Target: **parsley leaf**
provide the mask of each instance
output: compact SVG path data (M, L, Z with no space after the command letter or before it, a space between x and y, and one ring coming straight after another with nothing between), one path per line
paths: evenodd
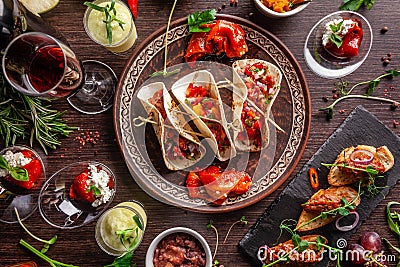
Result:
M358 11L362 5L366 6L369 10L372 9L373 6L375 2L375 0L343 0L343 1L342 5L338 8L341 10Z
M188 20L189 32L193 33L196 32L209 32L211 28L204 27L200 27L204 24L206 24L212 22L216 17L216 13L217 13L215 9L211 9L204 11L200 12L198 11L188 16Z

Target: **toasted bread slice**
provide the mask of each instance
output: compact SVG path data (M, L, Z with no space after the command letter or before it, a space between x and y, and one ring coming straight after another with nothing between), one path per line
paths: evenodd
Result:
M334 163L335 164L343 164L350 156L355 150L366 150L372 152L374 155L374 161L376 160L380 162L384 167L384 171L379 173L381 174L386 172L392 168L394 164L394 158L392 154L386 146L376 148L372 146L363 145L359 145L356 147L350 147L343 150L338 156ZM363 177L363 173L359 173L343 172L341 167L335 166L333 168L332 166L328 175L328 184L335 186L339 186L348 185L359 181Z
M306 250L302 252L292 251L294 247L292 240L288 240L287 242L281 243L274 247L268 248L265 254L264 253L265 258L263 261L263 263L267 264L272 262L277 259L284 254L291 251L290 257L289 255L290 261L286 262L279 263L274 266L307 266L319 263L323 259L321 256L325 248L321 248L321 250L317 251L317 247L314 245L310 245ZM328 240L324 237L320 235L307 235L301 237L301 239L310 242L316 242L319 236L324 239L324 244L327 244Z
M315 220L310 223L306 223L308 222L320 214L321 213L316 213L307 211L303 209L299 219L296 227L297 231L301 232L308 231L319 228L337 219L337 216L331 216L324 219L320 218ZM345 198L349 203L353 202L354 205L357 206L360 204L360 199L358 195L357 191L352 188L345 186L339 187L330 187L324 191L328 194L333 194L340 198ZM313 195L311 199L320 192L319 191ZM325 189L320 189L323 190Z

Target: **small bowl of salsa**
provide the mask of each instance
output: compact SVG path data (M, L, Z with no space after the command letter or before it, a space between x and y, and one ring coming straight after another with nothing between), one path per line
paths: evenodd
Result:
M159 234L151 243L147 251L145 263L145 267L160 267L165 266L178 267L182 266L205 267L212 267L212 257L210 247L204 238L197 232L189 228L181 227L174 227Z

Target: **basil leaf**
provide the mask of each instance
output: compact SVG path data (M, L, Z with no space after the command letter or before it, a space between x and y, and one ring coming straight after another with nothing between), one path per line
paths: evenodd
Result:
M198 11L188 16L188 20L189 32L193 33L194 32L209 32L211 28L201 27L201 25L209 23L216 19L216 13L217 13L215 9L211 9L204 11L200 12Z
M10 168L8 161L3 157L5 156L0 155L0 169L2 169L9 170Z
M348 1L343 1L343 4L338 8L341 10L358 11L360 7L364 4L364 0L350 0Z
M27 170L23 168L19 167L15 167L10 170L9 171L12 178L18 181L28 181L29 179Z
M341 47L342 43L343 42L342 37L337 34L333 33L332 35L331 33L330 40L333 44L334 44L339 48Z

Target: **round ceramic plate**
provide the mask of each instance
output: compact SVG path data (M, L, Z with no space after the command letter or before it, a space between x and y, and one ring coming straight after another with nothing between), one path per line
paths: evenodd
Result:
M158 141L151 125L136 127L133 120L139 116L146 116L144 110L137 97L137 92L143 85L148 83L149 74L163 70L164 54L165 28L160 29L147 38L141 45L137 47L126 66L117 87L114 106L114 116L117 138L126 163L135 181L143 190L156 199L165 203L198 212L213 213L226 212L243 208L259 201L275 191L290 175L299 161L304 151L310 130L311 114L310 96L305 78L299 64L289 50L273 35L249 21L237 17L226 15L219 15L217 19L224 19L237 23L244 29L249 50L244 58L260 58L278 66L283 75L280 92L272 107L271 117L285 132L278 131L270 124L271 133L269 145L260 152L246 153L239 152L235 158L229 161L230 168L244 170L252 176L253 184L248 192L239 196L228 198L224 205L218 206L211 205L203 200L189 198L185 183L188 171L170 171L165 166ZM187 19L183 18L172 23L168 37L168 55L167 62L170 70L179 70L167 80L176 80L188 74L189 69L183 71L178 68L184 61L184 53L188 44ZM208 70L218 78L215 72L223 71L230 68L204 62L197 64L191 71L202 69ZM231 96L223 97L227 92L220 91L224 104L231 105ZM214 160L213 164L226 168L226 163ZM171 88L171 84L166 84L167 89ZM224 62L227 66L233 62Z

